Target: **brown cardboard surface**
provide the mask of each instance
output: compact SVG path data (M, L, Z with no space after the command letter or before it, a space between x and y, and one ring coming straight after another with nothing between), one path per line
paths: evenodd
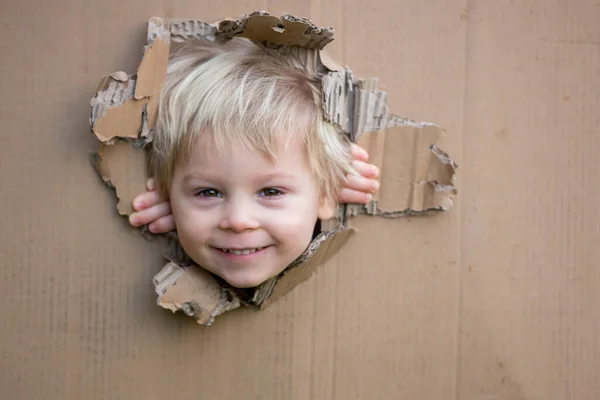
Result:
M548 2L542 0L483 2L348 2L325 0L308 2L176 1L80 2L61 0L50 3L4 2L0 5L2 32L0 68L0 118L4 132L0 155L0 256L3 262L0 274L0 398L5 399L193 399L202 398L299 399L560 399L595 400L600 394L600 359L599 216L598 99L600 90L599 9L594 1ZM149 17L161 15L216 21L225 16L236 17L255 8L310 17L315 23L336 27L336 39L326 46L332 58L362 77L378 77L393 112L442 125L449 135L440 144L460 166L457 172L460 192L451 211L430 216L392 219L361 215L352 218L355 231L345 247L311 278L264 310L241 308L220 316L209 330L157 308L151 280L163 265L160 245L144 240L116 213L114 197L90 167L88 152L96 151L97 139L89 133L89 100L100 77L111 71L137 71ZM370 236L366 250L356 245Z
M118 199L117 208L120 215L130 215L133 211L132 202L135 197L146 190L146 183L148 176L146 169L146 160L145 153L142 149L138 149L133 146L127 141L120 140L111 145L101 144L94 158L94 164L100 175L107 185L114 188Z
M470 26L468 48L469 79L465 96L465 124L464 157L461 167L470 196L462 197L462 239L465 245L487 251L463 251L461 348L464 355L459 360L460 375L457 384L461 396L468 398L483 393L506 398L540 399L547 398L594 399L600 397L600 341L600 250L597 244L600 238L600 204L596 199L600 192L600 161L596 151L600 119L598 112L600 84L600 29L597 24L600 8L597 3L584 1L563 8L556 4L542 12L545 3L530 3L518 5L482 4L469 10ZM531 20L526 14L540 14Z
M165 78L169 54L169 48L170 40L169 27L165 25L162 19L158 18L152 18L148 21L147 42L141 62L137 72L138 81L135 90L135 99L154 96L159 94Z

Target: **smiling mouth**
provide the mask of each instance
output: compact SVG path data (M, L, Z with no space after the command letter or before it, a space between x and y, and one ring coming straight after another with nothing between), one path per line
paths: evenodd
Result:
M237 249L217 248L215 248L215 249L227 254L230 254L239 256L248 255L263 251L264 250L270 246L266 246L257 248Z

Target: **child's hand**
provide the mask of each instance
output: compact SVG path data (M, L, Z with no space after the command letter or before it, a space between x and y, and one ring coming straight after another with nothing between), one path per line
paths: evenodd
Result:
M148 224L148 229L153 233L157 234L166 233L175 229L175 223L171 211L169 202L163 199L155 189L154 179L150 178L147 183L147 192L138 195L133 201L133 209L136 211L130 215L129 220L132 226L137 227ZM379 172L377 168L373 165L368 163L368 155L366 151L357 145L351 144L351 150L353 161L353 166L360 176L351 175L347 177L347 184L340 194L339 203L347 203L366 204L372 199L372 193L379 189L379 184L376 179Z
M379 171L376 166L368 163L368 153L359 146L355 144L351 144L351 152L353 160L353 166L360 176L351 175L347 177L347 183L340 195L339 202L344 203L367 204L372 198L372 193L379 189L379 182L375 179L378 177Z
M148 224L148 229L154 234L166 233L175 229L175 223L172 215L169 201L162 198L156 190L154 179L150 178L146 183L147 192L138 195L133 201L132 205L135 212L129 216L129 221L132 226L137 227Z

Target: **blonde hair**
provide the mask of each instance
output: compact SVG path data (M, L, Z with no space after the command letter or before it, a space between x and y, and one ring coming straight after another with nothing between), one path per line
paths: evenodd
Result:
M335 205L347 174L355 173L351 166L349 142L342 132L324 119L322 108L321 75L305 66L289 51L274 50L249 40L237 38L223 44L204 42L186 46L170 60L165 83L160 98L157 125L152 137L153 145L150 154L149 172L156 180L158 190L168 196L175 166L179 162L186 162L202 132L209 128L218 152L231 140L238 140L250 149L258 152L272 160L277 159L277 139L287 135L286 141L301 136L309 167L319 183L321 193Z

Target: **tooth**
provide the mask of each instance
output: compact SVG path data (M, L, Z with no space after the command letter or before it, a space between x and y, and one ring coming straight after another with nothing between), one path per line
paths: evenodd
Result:
M261 248L240 249L231 249L221 248L222 251L237 255L247 255L263 249L265 248L263 247L259 247Z

